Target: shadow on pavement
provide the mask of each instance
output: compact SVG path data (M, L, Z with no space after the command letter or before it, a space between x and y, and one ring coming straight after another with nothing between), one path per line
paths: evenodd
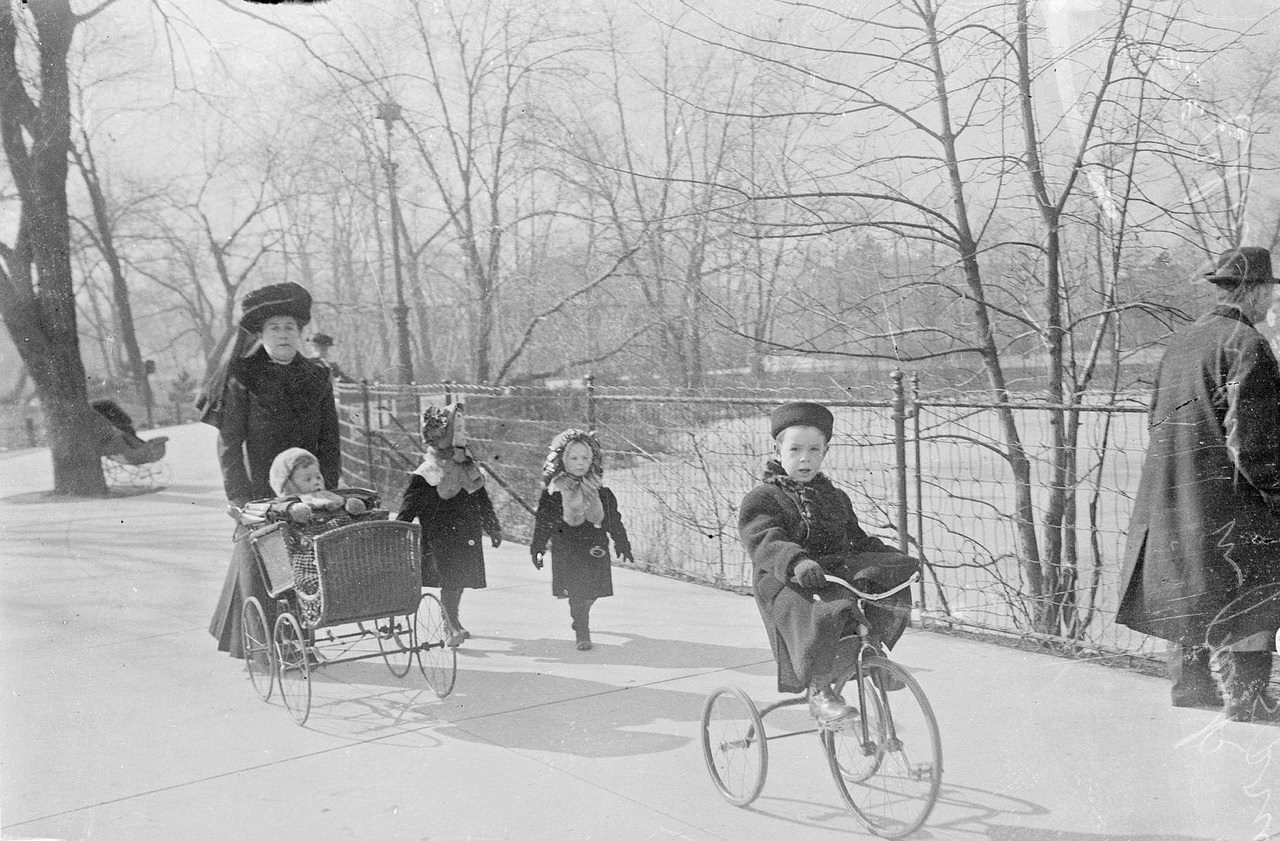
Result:
M583 664L596 663L613 666L638 666L651 668L692 669L727 668L737 670L767 666L766 672L773 672L773 660L770 650L740 646L728 646L669 639L660 639L625 633L604 632L593 634L593 648L588 651L578 651L572 639L523 639L494 636L479 636L459 649L459 662L466 658L483 658L500 652L488 651L477 645L494 642L504 645L500 655L526 658L540 662Z

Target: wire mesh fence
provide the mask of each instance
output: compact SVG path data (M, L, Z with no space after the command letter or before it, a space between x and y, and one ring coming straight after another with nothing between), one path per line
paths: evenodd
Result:
M1145 411L1136 401L1064 408L1032 403L1002 404L922 397L897 373L885 384L854 388L687 391L603 385L588 379L559 388L500 388L450 383L407 386L342 385L338 388L346 481L375 486L394 508L422 453L416 425L423 405L465 402L466 436L490 478L489 488L505 532L515 540L529 540L547 445L556 434L569 426L595 430L607 454L604 483L615 492L640 565L655 573L687 578L741 591L750 589L751 566L737 538L737 504L757 481L772 448L767 419L772 408L790 399L814 400L833 409L837 433L822 469L850 496L863 527L926 561L926 574L915 600L924 615L954 623L1040 636L1091 650L1151 655L1156 642L1114 624L1125 531L1146 443ZM1020 484L1015 466L1021 451L1028 468Z

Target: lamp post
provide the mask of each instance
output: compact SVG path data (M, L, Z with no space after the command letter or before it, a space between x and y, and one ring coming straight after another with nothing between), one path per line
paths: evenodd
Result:
M391 157L393 123L401 118L401 107L390 99L378 104L377 118L385 123L386 135L386 151L383 163L387 178L391 216L391 244L393 260L396 298L394 313L398 342L398 380L402 385L413 382L413 370L408 328L408 307L405 302L401 261L399 251L399 209L395 176L396 166Z

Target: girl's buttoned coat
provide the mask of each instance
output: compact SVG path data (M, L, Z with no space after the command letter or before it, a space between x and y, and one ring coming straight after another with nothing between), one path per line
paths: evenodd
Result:
M420 475L413 473L404 495L398 519L402 521L418 521L422 528L422 573L424 586L452 589L481 589L487 586L483 544L484 534L498 534L499 525L491 499L483 486L471 492L464 489L447 499L441 498L436 487L430 484Z
M561 495L544 490L540 498L535 518L535 529L530 548L535 555L543 552L550 541L553 593L557 598L592 599L613 595L609 541L611 537L618 555L631 557L632 550L618 507L616 497L610 489L602 486L598 489L605 517L599 527L588 521L572 527L564 521Z

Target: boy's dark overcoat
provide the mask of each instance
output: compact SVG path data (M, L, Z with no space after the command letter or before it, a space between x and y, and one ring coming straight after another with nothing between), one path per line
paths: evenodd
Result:
M274 363L263 348L259 348L254 354L233 361L230 366L222 402L222 420L219 429L219 456L227 499L240 504L274 496L268 481L271 463L279 453L292 447L306 449L318 458L327 489L338 487L341 469L339 428L331 378L326 369L299 354L288 365Z
M598 527L588 521L573 527L564 521L561 495L544 490L537 508L531 552L540 553L550 543L553 594L558 598L593 599L613 595L609 543L610 536L618 554L630 557L633 552L613 493L608 487L600 487L599 492L604 513L602 524Z
M824 568L867 591L883 591L906 581L919 567L917 562L862 531L848 496L821 474L804 485L787 479L775 461L767 467L765 481L747 494L739 509L739 534L754 566L753 592L778 665L778 688L786 693L804 691L812 673L828 674L834 660L837 644L849 621L858 617L851 594L835 584L818 591L805 589L789 580L796 562L807 557L820 562ZM868 608L865 616L890 648L904 631L910 605L910 594L904 591L883 601L884 609ZM816 591L821 601L812 600Z
M419 521L422 529L422 570L424 586L451 589L481 589L487 586L483 544L484 534L497 534L499 525L491 499L483 486L472 492L463 489L448 499L441 499L436 487L428 483L421 475L414 473L404 494L398 519L402 521Z
M1117 621L1143 633L1188 644L1225 645L1255 633L1280 628L1280 522L1274 508L1280 489L1280 371L1266 340L1235 307L1220 306L1174 335L1158 369L1149 420L1149 442L1128 534Z

